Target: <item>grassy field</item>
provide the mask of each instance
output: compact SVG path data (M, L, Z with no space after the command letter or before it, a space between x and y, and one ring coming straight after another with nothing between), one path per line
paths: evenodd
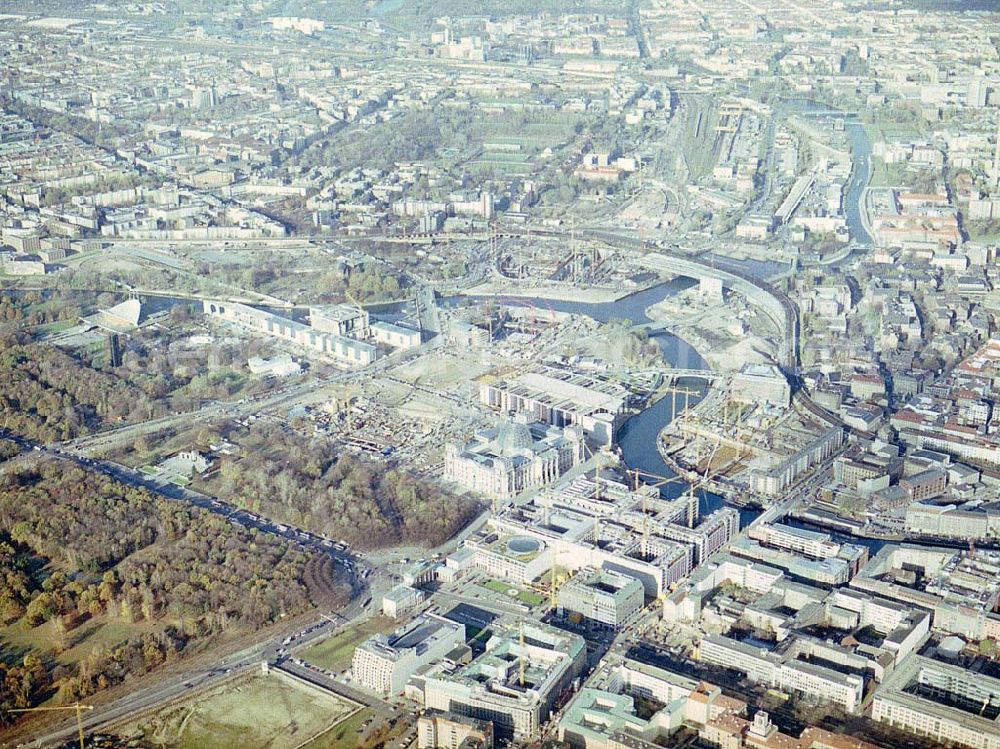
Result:
M40 325L34 328L34 333L41 335L55 333L70 329L77 324L77 320L62 320Z
M139 723L128 725L119 733L128 737L141 737L152 744L177 749L244 749L248 747L267 747L271 749L294 749L339 721L343 721L345 726L358 718L359 713L344 721L357 707L353 704L275 675L254 674L219 687L188 702L167 707ZM321 738L329 737L329 741L309 743L316 749L331 749L339 745L333 741L342 728L336 726ZM356 738L355 727L343 729L345 739Z
M335 672L343 670L350 664L356 646L374 634L390 632L396 625L396 621L385 617L379 616L344 629L319 643L304 650L298 655L305 661L319 667Z
M897 187L908 182L907 181L905 165L895 164L886 165L881 159L872 158L872 170L869 182L869 185L874 188L885 187Z
M303 747L303 749L356 749L362 745L360 730L363 723L372 716L372 710L366 709L358 711L329 731Z
M63 650L54 657L59 663L70 665L80 662L98 646L111 646L122 642L137 634L158 629L158 625L146 623L134 624L106 617L97 617L60 636L55 629L54 620L29 629L17 623L0 629L0 646L4 652L5 660L18 659L18 654L34 648L41 652Z
M885 141L907 141L916 139L920 137L921 133L919 129L910 124L898 123L883 119L874 123L869 123L864 126L867 134L872 142Z
M490 580L482 584L484 587L492 591L507 595L510 590L518 590L516 597L522 602L528 605L533 606L539 605L544 602L544 598L538 594L498 580Z

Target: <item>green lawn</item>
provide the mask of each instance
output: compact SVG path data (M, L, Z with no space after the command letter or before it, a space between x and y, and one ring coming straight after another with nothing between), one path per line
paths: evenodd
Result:
M335 672L343 670L350 664L354 649L362 642L374 634L390 632L396 625L396 621L379 616L348 627L315 645L311 646L298 654L305 661L319 667Z
M357 712L337 725L329 731L306 745L301 749L355 749L360 746L360 735L359 730L363 722L372 716L373 712L369 708Z
M38 334L49 334L63 331L73 327L77 324L77 320L62 320L40 325L34 328L34 332Z
M481 584L486 588L492 591L506 595L512 590L518 590L517 596L510 596L518 598L522 602L530 606L536 606L544 603L545 599L540 595L531 591L523 589L517 586L497 580L490 580Z

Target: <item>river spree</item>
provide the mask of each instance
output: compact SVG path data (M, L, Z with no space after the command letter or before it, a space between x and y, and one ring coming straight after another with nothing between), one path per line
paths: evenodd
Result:
M667 467L657 448L657 439L660 432L674 417L672 397L664 397L629 419L618 433L618 442L624 462L630 467L647 473L671 478L677 475ZM657 285L613 302L593 303L548 300L539 302L524 298L505 297L505 303L517 305L536 304L559 312L586 315L603 324L612 320L628 320L635 324L651 322L645 309L695 284L692 279L680 278L669 282ZM671 333L659 333L650 337L659 345L664 361L670 366L688 369L708 369L707 363L689 343ZM714 493L699 491L701 513L708 513L723 506L724 499ZM704 396L706 385L704 380L693 378L679 382L682 387L699 391L700 395L691 400L694 404ZM663 496L673 498L688 490L688 485L682 482L673 482L660 489ZM760 513L756 510L740 508L742 527Z

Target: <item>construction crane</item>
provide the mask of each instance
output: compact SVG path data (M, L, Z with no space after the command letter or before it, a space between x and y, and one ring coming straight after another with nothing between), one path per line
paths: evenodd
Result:
M602 485L602 481L601 470L603 466L603 460L610 459L613 463L616 460L606 446L602 446L597 450L592 449L584 440L583 445L584 456L587 460L594 459L595 470L594 479L594 490L591 497L595 499L601 499Z
M346 297L358 311L363 329L359 331L361 336L367 335L368 331L367 329L368 313L358 301L345 286L344 293Z
M522 583L523 586L538 594L542 597L548 599L549 606L551 611L555 611L558 607L558 590L565 581L565 576L557 573L558 566L554 563L550 569L549 576L549 584L547 588L541 581L543 576L540 576L536 582Z
M700 395L699 391L674 386L671 388L672 396L672 420L678 420L687 413L689 406L691 395ZM685 398L684 403L684 409L679 415L677 411L677 394L682 392Z
M642 471L638 469L633 469L634 483L634 491L638 492L640 488L641 480L643 476L653 480L646 485L657 489L675 482L683 482L682 478L678 476L670 477L665 477ZM647 508L646 504L647 494L643 493L641 500L641 504L643 543L643 551L648 547L649 529Z
M558 609L558 584L555 561L553 564L551 569L550 592L550 610L554 612Z
M9 712L16 713L69 710L74 710L76 713L80 749L84 749L84 735L82 721L82 710L94 710L93 706L76 702L71 705L62 706L40 707L14 709L10 709Z
M680 476L666 477L661 475L648 472L637 469L632 470L634 478L634 490L638 491L641 477L647 478L652 480L646 484L658 488L668 485L672 483L683 483L684 479Z
M695 489L704 489L707 485L712 464L722 440L717 440L710 454L705 468L704 477L696 485L693 481L689 486L688 495L688 527L693 529L697 513L697 499L695 496Z
M575 227L575 217L571 217L570 239L571 247L571 256L573 279L572 278L574 284L578 284L577 271L577 247Z
M554 324L557 322L557 318L556 313L548 300L542 297L541 301L549 311L552 324Z

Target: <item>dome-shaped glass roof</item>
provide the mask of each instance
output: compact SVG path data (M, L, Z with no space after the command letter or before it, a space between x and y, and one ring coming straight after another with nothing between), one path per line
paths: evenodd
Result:
M519 454L524 450L532 448L534 441L529 428L526 424L514 422L507 422L500 425L496 434L496 447L499 454L504 457L512 457Z

